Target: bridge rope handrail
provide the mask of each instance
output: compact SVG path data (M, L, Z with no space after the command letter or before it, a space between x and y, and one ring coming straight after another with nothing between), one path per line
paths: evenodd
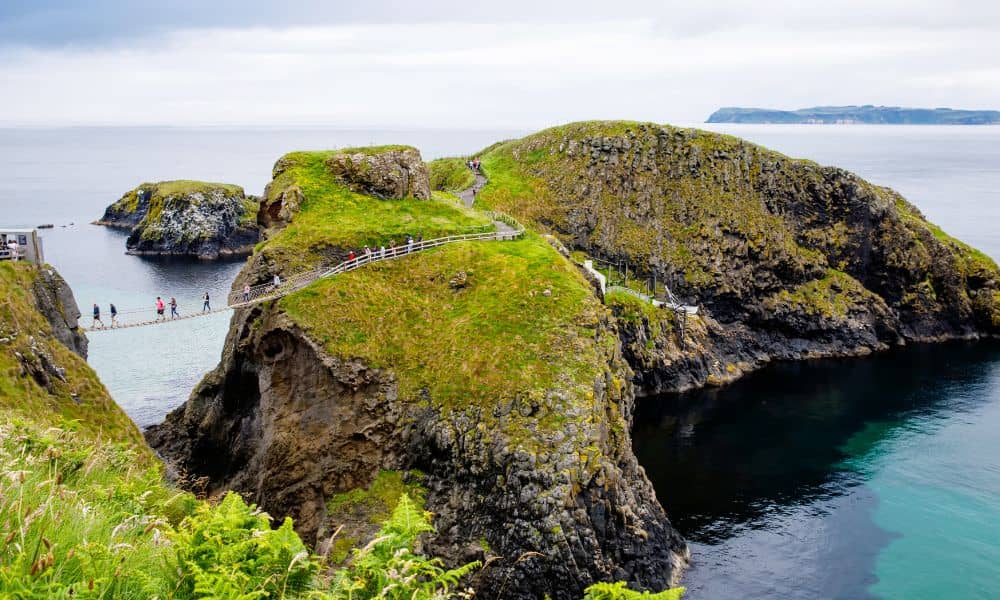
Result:
M463 241L514 240L524 234L525 228L509 215L493 211L485 211L487 215L497 223L505 224L510 230L496 228L492 231L450 235L437 238L406 243L388 248L371 249L367 252L341 262L331 267L322 265L281 279L277 286L273 282L254 285L248 289L236 290L227 295L227 306L219 308L172 318L160 317L151 320L121 324L115 327L87 328L89 332L117 330L184 320L244 307L282 297L306 287L316 280L348 272L372 263L396 259L424 250ZM152 309L136 309L116 313L120 315L147 312Z

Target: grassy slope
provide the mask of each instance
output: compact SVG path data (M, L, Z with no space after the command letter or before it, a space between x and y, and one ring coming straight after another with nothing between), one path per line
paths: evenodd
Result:
M312 267L325 259L309 251L331 247L358 249L368 245L376 247L394 240L399 245L407 235L421 235L426 239L453 234L487 230L492 226L491 221L483 215L469 211L450 202L436 200L381 200L353 192L335 181L324 164L329 157L346 150L290 153L280 160L287 167L269 186L269 199L273 199L296 185L305 197L299 213L277 236L258 246L258 251L262 251L294 271ZM359 151L371 149L351 149Z
M376 367L391 368L398 374L401 396L413 398L426 389L436 405L460 407L512 398L521 393L592 382L598 371L592 341L595 318L593 297L575 269L538 237L531 235L517 242L470 242L427 251L401 261L379 264L341 276L321 281L302 292L285 298L280 305L333 355L362 358ZM468 274L468 287L454 291L448 283L460 270Z
M475 181L475 176L466 164L466 158L441 158L427 163L430 175L430 183L432 190L450 191L452 192L465 190L471 187Z
M0 262L0 288L5 292L0 297L0 337L11 337L12 332L17 332L17 338L6 344L0 344L0 412L7 415L18 414L42 424L68 426L90 435L114 440L131 442L143 453L149 452L136 426L114 402L97 376L84 360L72 352L51 336L51 326L35 308L31 286L37 273L29 263ZM29 337L33 337L40 346L53 357L55 363L66 370L65 383L54 378L52 394L29 376L21 374L21 365L15 354L32 355Z

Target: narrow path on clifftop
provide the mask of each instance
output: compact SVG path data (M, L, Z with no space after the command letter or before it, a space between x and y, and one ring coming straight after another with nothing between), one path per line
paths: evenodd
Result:
M472 208L475 202L476 191L481 190L486 184L488 180L480 171L475 171L475 180L473 186L457 193L457 194L467 208ZM508 235L516 233L518 231L505 221L494 219L493 221L496 228L496 232L500 235Z

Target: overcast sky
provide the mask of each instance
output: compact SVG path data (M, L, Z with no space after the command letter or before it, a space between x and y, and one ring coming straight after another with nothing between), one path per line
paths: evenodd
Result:
M372 127L534 128L578 119L621 118L676 123L699 123L720 105L795 108L825 104L876 104L1000 109L1000 3L994 0L881 2L877 0L814 3L795 0L650 2L638 0L503 0L495 2L287 0L282 1L112 0L0 0L0 124L325 125Z

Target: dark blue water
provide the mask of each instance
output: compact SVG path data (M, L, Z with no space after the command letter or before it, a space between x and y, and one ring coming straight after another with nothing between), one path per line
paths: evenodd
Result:
M692 598L988 598L1000 595L996 579L1000 557L1000 356L995 345L975 344L911 349L866 359L776 366L727 388L643 402L635 434L637 451L671 517L692 542L695 564L686 579ZM200 307L196 298L206 289L221 299L241 262L210 263L125 256L124 234L88 224L124 192L143 181L185 178L237 183L252 193L262 192L274 161L286 151L384 143L409 143L422 149L425 158L469 153L517 132L170 129L86 129L0 130L0 225L24 226L53 222L57 228L43 232L47 257L70 282L85 313L91 302L148 310L156 295L177 296L183 312ZM839 126L717 126L712 128L743 136L791 155L850 168L873 182L897 188L943 228L998 258L1000 248L1000 128ZM155 327L91 335L91 362L117 401L141 426L153 423L184 400L199 378L217 363L229 318L221 315Z
M674 521L690 540L696 561L686 580L694 598L985 598L998 589L994 571L1000 560L1000 445L994 432L1000 431L1000 343L917 346L858 360L835 360L775 365L726 388L640 400L634 435L636 452Z

